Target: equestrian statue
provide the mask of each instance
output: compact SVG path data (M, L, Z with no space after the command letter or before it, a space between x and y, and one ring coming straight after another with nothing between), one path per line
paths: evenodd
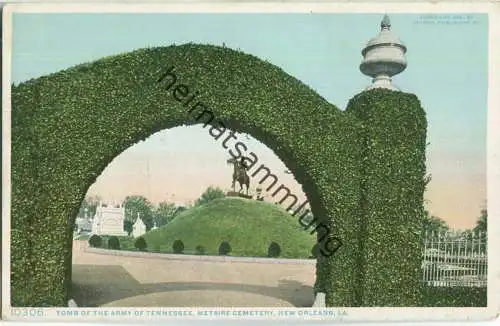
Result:
M241 193L244 184L246 187L246 195L248 195L248 192L250 183L250 179L246 171L247 171L247 167L244 161L245 157L242 156L239 161L238 159L233 157L227 160L227 163L233 165L232 186L233 191L235 191L235 183L237 180L240 185L240 189L238 193Z

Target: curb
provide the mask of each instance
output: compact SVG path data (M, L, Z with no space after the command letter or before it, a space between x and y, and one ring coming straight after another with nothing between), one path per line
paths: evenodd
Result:
M315 300L312 306L313 307L319 307L323 308L326 307L325 294L325 293L318 292L316 295Z
M242 257L219 256L197 255L167 254L144 252L125 251L94 248L88 247L84 249L85 252L103 255L120 256L142 258L163 259L168 260L191 261L227 262L259 263L284 264L307 265L316 265L316 259L285 259Z

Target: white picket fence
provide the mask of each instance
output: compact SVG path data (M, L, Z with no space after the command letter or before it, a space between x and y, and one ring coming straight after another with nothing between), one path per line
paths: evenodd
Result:
M482 233L462 232L445 232L441 233L431 232L427 232L424 239L422 267L423 273L423 282L429 286L452 286L483 287L487 286L487 239L486 234Z

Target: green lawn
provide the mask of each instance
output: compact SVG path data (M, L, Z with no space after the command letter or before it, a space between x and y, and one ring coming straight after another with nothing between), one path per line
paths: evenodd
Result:
M282 258L309 258L316 238L301 228L297 217L292 216L279 206L269 203L233 197L214 200L204 205L192 208L181 213L168 225L150 232L144 235L150 252L173 253L172 245L175 240L181 240L185 246L184 254L195 254L195 248L199 245L205 247L205 254L212 255L218 255L218 249L221 241L228 241L232 248L230 256L255 257L267 257L269 244L274 241L280 245ZM129 237L120 237L120 250L134 250L134 239ZM107 242L108 236L103 236L103 248L107 248Z

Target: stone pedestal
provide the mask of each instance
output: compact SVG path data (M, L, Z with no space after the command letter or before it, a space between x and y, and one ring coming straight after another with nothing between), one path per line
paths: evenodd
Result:
M242 198L251 199L253 198L253 196L244 194L245 193L241 193L233 191L230 191L226 193L227 198L228 197L238 197Z

